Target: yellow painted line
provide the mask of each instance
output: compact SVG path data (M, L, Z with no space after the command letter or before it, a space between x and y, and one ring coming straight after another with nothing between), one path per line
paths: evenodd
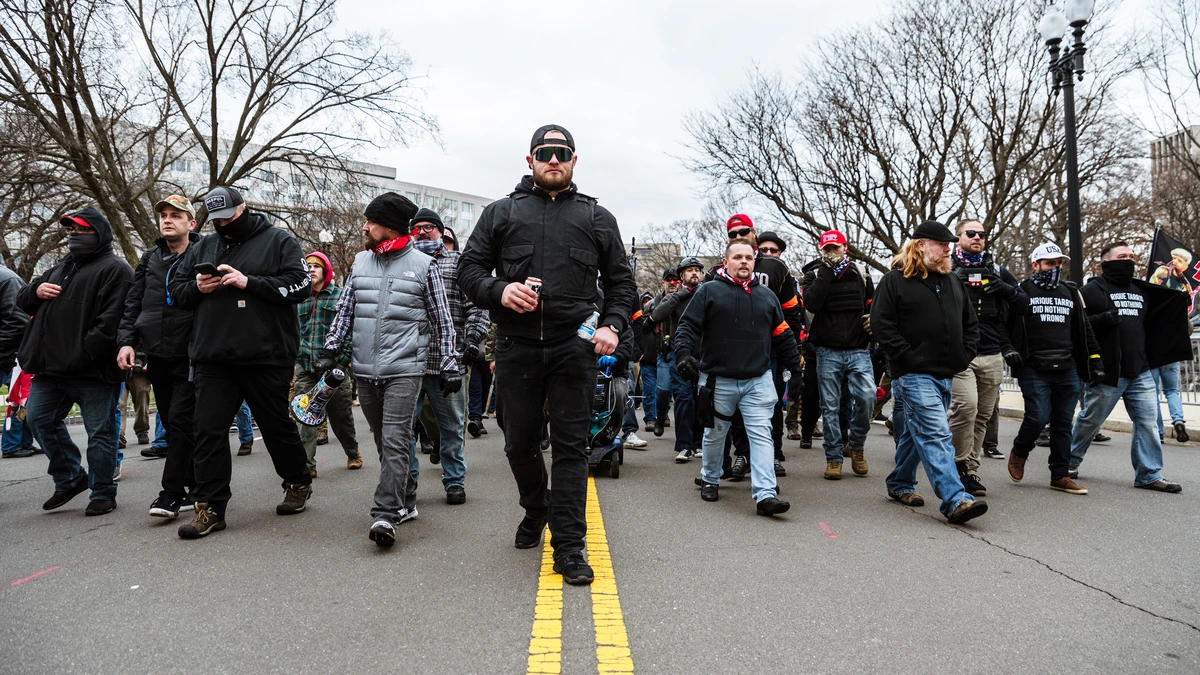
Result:
M549 531L544 534L544 542L535 611L528 651L527 673L532 674L557 673L561 672L563 589L563 577L553 571L553 558Z
M596 651L599 673L634 673L634 665L632 660L607 539L594 479L589 475L588 480L586 513L587 525L587 546L588 560L594 571L594 580L591 585L592 611L595 630ZM559 590L559 606L561 609L561 584Z

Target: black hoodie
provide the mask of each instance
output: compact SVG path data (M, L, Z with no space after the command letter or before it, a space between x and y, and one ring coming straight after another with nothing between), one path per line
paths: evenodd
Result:
M125 302L125 308L118 335L118 346L131 346L151 356L167 359L178 359L187 357L194 319L193 312L182 308L167 294L166 285L168 277L178 274L184 254L174 254L163 237L159 238L154 245L143 254L135 271L133 283ZM189 232L189 246L199 241L200 237L194 232Z
M18 359L24 371L35 374L117 383L125 378L116 361L118 326L122 316L126 295L133 279L133 270L125 260L113 254L113 233L109 222L95 207L88 207L73 215L95 229L99 247L92 253L79 259L69 254L45 273L35 278L17 294L17 306L32 317L18 352ZM41 300L35 293L44 282L62 286L61 294L50 300Z
M299 323L295 307L311 295L310 278L303 251L291 233L273 226L265 215L246 211L243 217L248 219L246 236L237 240L228 239L216 233L207 235L190 245L168 286L173 301L183 309L195 311L194 325L188 353L193 362L293 367L299 348ZM232 285L221 286L211 293L201 293L197 285L194 264L208 261L217 266L227 264L248 277L245 290Z
M1179 361L1189 361L1193 358L1188 334L1188 310L1190 301L1189 294L1134 279L1132 283L1146 300L1145 315L1143 324L1145 339L1143 344L1147 366L1151 369ZM1104 276L1094 276L1080 289L1092 330L1099 345L1105 372L1104 384L1116 386L1121 375L1122 353L1123 347L1119 326L1102 319L1099 315L1116 308L1111 299L1112 288Z
M457 285L477 307L489 310L498 335L513 337L522 342L553 343L573 335L594 310L600 312L599 326L614 325L619 335L630 321L638 295L615 218L592 197L579 193L574 185L553 197L533 184L532 176L525 176L510 195L486 206L460 258ZM521 314L502 306L501 297L508 283L523 283L528 276L543 280L537 310ZM597 288L597 274L603 287L603 298Z

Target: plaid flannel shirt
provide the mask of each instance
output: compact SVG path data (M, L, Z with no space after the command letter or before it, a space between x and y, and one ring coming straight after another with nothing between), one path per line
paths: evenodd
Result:
M317 294L311 296L298 306L298 312L300 331L300 345L297 362L301 369L306 372L315 372L315 365L325 344L327 331L333 322L337 306L343 291L331 282ZM335 363L344 370L351 362L352 339L344 339L335 358Z
M461 253L440 246L434 254L434 262L447 289L446 296L457 338L456 357L461 357L466 344L471 343L479 345L482 351L490 323L487 312L475 306L456 285L457 270ZM431 343L427 361L427 373L440 372L435 369L440 360L441 355Z

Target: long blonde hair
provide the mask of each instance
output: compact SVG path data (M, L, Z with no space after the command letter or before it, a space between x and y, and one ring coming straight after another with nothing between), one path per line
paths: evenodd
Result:
M929 270L924 261L924 254L916 239L911 239L904 243L900 252L892 261L892 267L900 267L905 278L911 278L919 275L922 279L927 278Z

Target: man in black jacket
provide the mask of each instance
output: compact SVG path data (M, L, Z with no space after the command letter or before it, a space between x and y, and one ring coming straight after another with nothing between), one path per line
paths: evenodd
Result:
M251 406L285 493L284 501L275 508L279 516L304 512L312 482L300 436L288 412L290 384L299 347L299 329L295 306L311 295L310 279L303 251L289 232L272 226L266 215L249 211L237 189L217 186L206 195L204 205L215 231L189 247L168 285L172 302L195 313L193 333L189 348L196 398L194 464L196 484L194 520L178 528L180 538L198 538L225 528L225 512L229 497L232 466L228 431L243 399Z
M966 368L974 356L978 339L978 321L964 284L952 273L949 244L957 238L938 221L927 221L918 226L893 263L893 269L883 277L871 305L870 324L875 338L888 357L895 403L893 417L897 465L887 478L888 497L912 508L925 504L923 498L915 492L917 466L922 463L941 503L940 511L952 523L962 523L986 513L987 504L966 493L953 464L954 450L946 414L950 403L952 377Z
M805 307L812 315L808 340L815 348L818 364L817 376L824 421L824 448L827 461L824 478L837 481L842 477L843 446L849 446L853 473L866 476L868 469L864 447L874 403L875 388L872 362L867 347L870 341L868 312L874 293L873 283L866 271L851 261L847 251L845 234L831 229L820 236L821 263L810 277L806 276L804 289ZM847 438L842 438L841 410L843 384L851 400Z
M1020 482L1024 476L1026 462L1043 428L1050 424L1050 488L1072 494L1087 494L1087 490L1068 476L1072 422L1082 380L1096 385L1104 379L1104 371L1098 345L1092 333L1082 298L1075 284L1059 280L1062 267L1069 259L1056 244L1044 243L1036 248L1031 256L1032 276L1021 284L1022 291L1030 298L1029 310L1013 317L1008 332L1013 347L1019 352L1021 365L1014 369L1024 398L1024 416L1008 460L1008 472L1013 482Z
M611 355L633 311L637 291L615 218L593 198L579 192L572 180L576 144L563 127L549 124L535 131L526 160L533 174L522 179L512 194L485 207L460 260L458 285L477 306L489 310L497 328L495 375L500 383L498 401L507 453L526 514L515 535L516 548L536 548L550 518L555 569L570 584L590 584L594 575L583 554L586 532L587 434L597 373L596 355ZM549 401L553 492L547 490L547 473L540 445L545 401ZM597 273L603 288L603 299L597 288Z
M18 350L30 317L17 306L18 293L25 285L22 279L7 267L0 265L0 384L12 386L11 380ZM33 448L21 447L27 424L21 420L13 419L10 428L4 430L3 434L9 442L0 445L4 448L12 447L16 449L3 453L3 458L22 458L31 456L36 453Z
M1191 358L1190 342L1187 336L1188 295L1134 278L1136 265L1134 253L1127 243L1119 241L1105 246L1101 254L1101 275L1090 279L1081 292L1103 362L1104 377L1096 384L1085 389L1084 403L1073 430L1068 476L1078 479L1078 469L1096 433L1118 402L1123 399L1133 424L1131 456L1135 471L1135 487L1169 493L1181 493L1181 486L1162 477L1162 447L1157 428L1158 395L1150 369Z
M179 306L169 294L167 284L171 274L177 274L185 250L200 237L194 232L196 224L194 210L187 197L173 195L155 204L161 237L143 254L135 271L133 284L125 301L125 307L118 334L118 366L127 371L133 368L137 350L146 353L146 370L154 389L158 415L167 432L167 445L161 482L162 490L150 507L150 516L175 518L181 510L190 510L193 503L187 491L195 486L193 463L193 421L195 409L195 390L189 375L188 346L192 336L193 312ZM152 448L141 452L145 456L158 456Z
M116 509L117 430L115 417L117 398L123 376L115 361L118 326L133 273L128 263L113 254L111 224L94 206L61 218L61 224L68 229L68 255L17 293L17 307L32 317L17 354L24 371L33 374L26 416L33 434L49 458L48 473L54 478L55 492L43 505L45 511L61 507L90 486L91 493L86 515L100 515ZM79 449L66 431L65 418L73 405L78 403L88 438L86 472L81 468Z
M954 376L950 414L950 426L956 453L956 466L966 490L976 496L986 496L986 490L978 474L984 438L999 395L1003 364L1007 361L1011 367L1020 366L1019 357L1008 339L1005 326L1010 316L1023 313L1029 308L1029 299L1008 270L994 261L990 252L986 251L987 234L977 220L961 220L956 227L957 247L951 261L954 272L964 283L979 323L978 352L967 368Z
M675 336L679 320L700 283L704 269L698 258L690 256L681 260L675 271L675 277L673 285L668 279L669 268L664 274L664 282L670 286L648 305L651 320L656 324L659 357L656 384L658 388L657 408L666 410L672 397L675 403L675 462L683 463L700 454L700 439L697 435L694 386L690 380L681 377L678 372L678 358L675 352ZM654 431L655 436L661 436L667 415L658 415Z
M727 244L722 266L715 274L715 280L699 286L680 321L676 336L676 347L680 376L692 381L702 374L701 386L711 393L713 425L703 433L703 467L700 475L701 497L706 501L716 501L723 469L724 447L734 413L741 411L750 446L751 488L758 516L773 516L787 511L791 504L777 498L773 445L771 437L771 417L779 399L772 378L770 354L773 350L788 371L799 373L800 358L794 334L785 319L777 297L754 277L755 249L747 242L738 240Z

